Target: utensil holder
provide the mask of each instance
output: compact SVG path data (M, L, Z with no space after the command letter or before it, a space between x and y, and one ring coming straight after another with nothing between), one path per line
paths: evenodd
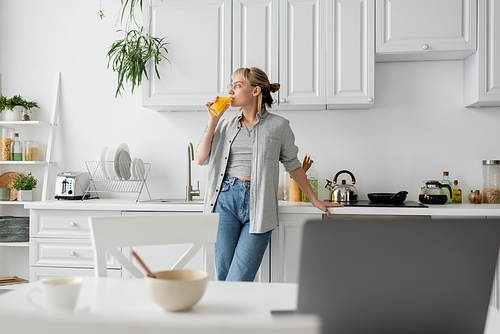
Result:
M290 177L290 201L295 202L301 202L302 200L302 191L296 182Z

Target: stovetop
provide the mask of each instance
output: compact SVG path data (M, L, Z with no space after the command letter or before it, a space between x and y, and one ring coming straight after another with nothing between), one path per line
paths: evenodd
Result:
M415 207L423 208L427 208L428 206L423 204L412 201L406 201L400 204L389 204L373 203L368 200L357 200L359 201L351 202L341 202L339 203L345 206L351 206L372 207L406 207L417 208ZM329 200L324 200L327 201Z

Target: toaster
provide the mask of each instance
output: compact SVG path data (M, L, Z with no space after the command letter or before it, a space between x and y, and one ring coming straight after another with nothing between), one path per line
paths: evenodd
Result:
M81 200L85 198L89 198L90 194L85 194L90 181L90 176L88 172L62 172L57 175L56 180L55 199Z

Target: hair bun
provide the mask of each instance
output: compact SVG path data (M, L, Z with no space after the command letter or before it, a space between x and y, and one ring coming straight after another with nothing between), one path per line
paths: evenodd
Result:
M271 93L273 93L277 92L280 88L280 84L278 83L274 83L270 85L270 89Z

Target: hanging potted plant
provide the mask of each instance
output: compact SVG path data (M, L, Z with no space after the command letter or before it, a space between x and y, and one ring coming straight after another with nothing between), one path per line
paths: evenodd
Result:
M8 99L2 95L0 98L0 110L6 110L4 116L4 120L9 121L31 120L31 109L35 108L39 108L37 102L33 101L28 101L24 99L21 95L16 95L9 99Z
M164 38L154 37L149 34L144 32L144 28L138 25L134 15L137 5L142 13L143 0L121 0L121 7L120 22L126 21L125 30L117 30L117 32L126 34L123 38L116 41L111 45L107 54L108 60L108 69L111 65L112 70L117 73L117 87L115 97L119 95L124 88L125 83L131 84L131 88L132 94L136 87L141 85L143 77L149 80L147 66L149 61L153 62L156 75L160 78L158 68L158 64L164 59L170 62L165 56L168 52L166 46L168 43L164 42ZM100 9L97 14L103 19L104 15ZM131 23L135 25L136 29L130 29Z
M13 182L13 186L18 192L17 201L31 201L33 196L32 195L33 190L37 184L37 180L33 177L31 172L27 175L21 174L15 178L14 178Z

